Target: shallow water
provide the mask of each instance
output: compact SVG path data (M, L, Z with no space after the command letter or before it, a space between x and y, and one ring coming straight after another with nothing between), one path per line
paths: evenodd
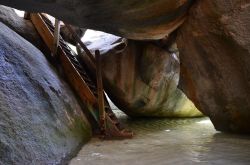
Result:
M119 113L119 117L125 125L131 129L135 134L133 139L106 141L102 141L97 138L93 138L89 143L82 148L77 157L70 162L71 165L149 165L165 165L172 164L179 165L200 164L211 164L228 165L243 164L250 165L250 136L244 136L221 133L216 131L208 118L178 119L130 119L120 112L115 111Z

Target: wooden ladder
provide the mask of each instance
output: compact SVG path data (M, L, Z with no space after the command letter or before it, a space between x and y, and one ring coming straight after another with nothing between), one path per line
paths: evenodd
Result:
M100 63L100 58L95 59L93 55L92 59L96 61L92 61L95 66L97 71L97 75L96 80L91 79L91 78L83 65L80 64L76 57L77 55L73 52L60 35L59 36L59 42L57 50L56 55L52 54L53 57L56 61L62 68L65 75L69 83L81 100L83 102L88 106L88 110L92 117L91 122L98 126L99 130L99 134L104 138L130 138L133 136L133 132L126 130L121 124L116 116L112 110L104 93L102 86L102 81ZM55 48L53 46L55 41L54 36L55 27L47 17L43 14L37 14L31 13L30 18L35 27L45 43L51 52L55 52ZM87 53L91 53L82 42L81 44ZM96 57L99 57L99 52L97 49L96 53Z

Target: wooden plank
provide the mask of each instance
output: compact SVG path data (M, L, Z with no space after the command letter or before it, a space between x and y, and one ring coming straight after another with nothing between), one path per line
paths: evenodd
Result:
M76 69L60 46L59 45L58 50L59 60L61 64L65 74L69 82L72 87L77 93L82 101L91 105L97 105L98 103L96 97L94 96L84 80L83 79L80 74ZM53 51L53 47L54 37L40 15L41 14L33 14L35 13L31 14L31 19L37 30L44 41L50 50L51 51Z
M92 54L89 50L81 40L81 38L79 38L79 37L74 31L71 27L70 25L65 24L65 25L69 31L70 31L74 38L77 42L79 45L80 43L81 48L85 51L86 55L91 59L91 62L95 64L95 59Z
M30 13L26 11L25 11L24 15L24 19L29 20L30 20Z
M63 53L61 48L59 48L58 51L60 61L65 74L69 82L77 93L81 99L83 101L91 105L97 105L97 100L95 96L94 96L89 88L84 81L81 76L76 70L72 63L70 61L68 57Z
M56 19L55 22L55 29L54 34L53 49L52 54L55 58L57 56L57 52L59 44L60 29L60 20Z
M31 15L31 20L36 28L38 32L50 50L52 53L53 49L53 42L54 38L52 33L50 32L49 28L48 28L40 15L41 14L37 14L33 13Z
M94 106L94 110L98 105L99 109L99 121L97 114L95 110L89 112L94 116L96 122L100 123L100 128L102 132L105 137L118 137L125 138L134 136L131 132L123 131L125 130L120 130L114 122L118 122L117 118L116 120L112 119L109 115L106 115L104 104L104 96L103 91L102 74L101 67L100 52L96 50L97 61L92 59L92 63L97 65L96 71L97 75L98 99L95 97L85 81L84 80L79 72L65 52L63 50L60 45L57 50L57 58L62 67L67 79L69 83L78 95L82 101L88 105ZM53 44L54 42L54 36L51 32L48 27L39 14L31 14L31 19L37 30L44 41L51 51L55 50ZM87 48L83 47L87 49L87 53L90 57L94 58ZM110 113L112 112L110 108ZM78 37L78 41L80 40ZM86 46L83 44L82 42L83 46Z
M99 50L97 50L95 51L96 63L96 73L97 83L98 99L99 116L100 129L103 135L104 134L106 133L106 118L104 106L105 106L104 103L103 86L102 77L101 60L100 54Z

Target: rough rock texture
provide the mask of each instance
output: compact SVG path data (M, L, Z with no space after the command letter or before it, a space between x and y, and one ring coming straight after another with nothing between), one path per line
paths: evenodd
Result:
M188 117L201 116L201 114L195 107L192 102L188 100L186 96L177 88L179 77L179 63L178 58L175 53L170 53L166 50L157 46L153 43L147 42L141 42L123 39L109 34L101 33L101 35L97 37L93 36L86 40L89 49L93 51L97 49L100 49L102 56L102 65L105 81L105 88L107 93L113 102L124 112L131 116L182 117ZM88 37L88 33L86 33L86 38Z
M66 83L58 77L56 73L44 57L40 51L6 26L0 22L0 113L0 164L54 164L63 163L75 153L81 145L85 143L91 136L91 130L89 125L82 112L77 100Z
M223 1L219 0L203 0L197 2L191 10L190 15L188 20L180 30L178 38L178 46L180 51L181 69L181 81L180 86L188 96L202 112L210 117L216 129L223 131L244 132L250 133L250 49L250 1L232 0Z
M164 37L175 29L181 24L183 23L184 17L188 9L194 0L121 0L105 0L101 1L89 0L62 0L58 1L52 0L10 0L0 0L0 4L5 5L24 10L36 12L46 12L66 22L83 28L99 30L107 32L132 39L158 39Z
M108 32L132 39L160 39L167 35L182 24L186 13L190 6L195 2L187 22L179 31L178 42L181 54L181 81L180 86L195 103L202 112L209 116L218 130L238 132L250 132L249 122L250 116L249 110L250 104L249 95L250 78L249 59L250 41L249 37L250 33L249 27L250 23L250 4L249 0L175 0L129 0L123 1L111 0L99 1L75 0L71 1L67 0L60 1L48 0L11 0L0 0L0 4L4 4L21 9L33 11L46 12L67 22L85 28L90 28Z
M34 27L31 21L27 20L24 19L18 16L13 9L2 5L0 5L0 22L4 23L6 25L20 35L31 43L44 53L46 54L50 52L49 51L43 41Z

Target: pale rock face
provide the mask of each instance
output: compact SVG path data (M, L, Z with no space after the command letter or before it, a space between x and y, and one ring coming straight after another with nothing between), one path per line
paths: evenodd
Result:
M91 135L91 129L89 124L82 112L81 107L68 85L59 77L52 66L47 61L41 52L31 44L6 26L0 22L0 164L65 164L78 151L80 147L90 139Z
M145 0L105 0L101 1L89 0L62 0L58 1L52 0L10 0L0 0L0 4L10 6L16 8L33 12L45 12L66 22L82 28L93 29L107 32L128 38L140 40L149 39L158 39L163 38L182 24L186 13L194 0L151 0L153 1Z
M180 86L187 95L204 114L208 115L217 129L223 131L250 133L249 121L250 119L250 1L230 0L226 1L216 0L203 0L197 2L192 8L187 21L180 29L178 37L178 46L180 51L181 69L181 75Z

